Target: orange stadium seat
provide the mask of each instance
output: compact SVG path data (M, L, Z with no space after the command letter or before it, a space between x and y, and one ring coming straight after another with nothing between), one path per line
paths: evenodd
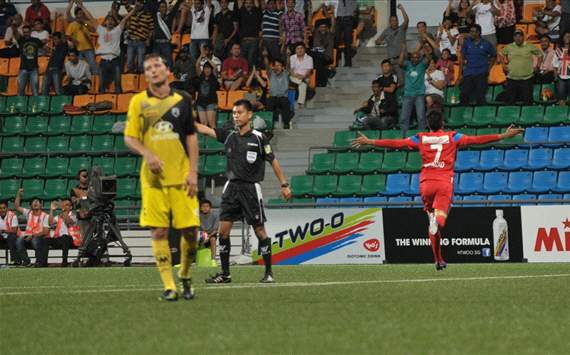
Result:
M540 9L544 8L544 1L543 3L539 3L527 4L524 5L523 14L523 21L521 22L528 22L526 23L532 22L533 16L534 11Z
M85 95L78 95L74 96L73 101L73 106L79 107L80 108L86 106L87 104L94 103L95 101L95 95L91 95L87 94ZM85 110L81 110L77 112L66 112L67 114L72 115L81 115L85 114Z
M128 93L135 92L139 91L139 75L137 74L122 74L121 79L121 85L123 93Z
M124 94L119 94L117 98L115 109L111 111L111 113L118 114L127 113L128 109L131 99L134 95L133 93L122 93Z
M139 75L138 90L136 91L142 91L147 89L148 87L148 85L144 77L144 75Z
M20 65L20 58L18 57L13 57L15 58L10 58L8 73L8 76L17 76L19 71Z
M503 84L506 80L506 76L503 70L503 65L497 63L493 65L489 74L488 83L492 85L496 85Z
M18 91L18 82L17 77L9 77L8 81L8 85L6 91L3 95L8 96L13 96L17 95Z
M10 59L8 58L0 58L0 76L8 76L9 70L9 63ZM0 42L2 42L1 40Z
M248 92L244 90L235 90L233 91L228 91L227 97L227 101L226 106L228 110L232 109L235 102L241 99L245 99L245 96Z
M223 91L219 90L221 91L217 91L218 103L218 108L221 110L227 110L227 95L228 97L227 91Z

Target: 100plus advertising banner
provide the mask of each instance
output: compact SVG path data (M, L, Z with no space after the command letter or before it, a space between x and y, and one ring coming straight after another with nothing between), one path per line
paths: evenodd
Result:
M278 265L313 264L382 264L385 258L382 222L382 210L378 208L368 208L332 209L266 209L267 219L266 228L268 235L272 240L272 263ZM253 261L262 264L263 260L257 250L257 241L252 241L255 247L252 255Z
M522 226L524 250L524 257L530 262L570 262L570 206L526 206L521 208Z
M471 262L522 262L521 216L520 207L505 208L455 208L451 210L442 233L442 255L446 261L462 263ZM389 208L383 210L383 222L386 253L386 262L391 263L411 263L434 262L428 234L428 219L426 214L422 209L410 208Z

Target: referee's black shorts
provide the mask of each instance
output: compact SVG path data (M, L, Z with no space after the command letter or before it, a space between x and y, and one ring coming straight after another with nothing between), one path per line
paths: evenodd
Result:
M227 182L223 191L219 219L222 221L238 221L243 217L250 226L257 227L263 225L266 220L263 205L263 201L260 184L248 182L232 180Z

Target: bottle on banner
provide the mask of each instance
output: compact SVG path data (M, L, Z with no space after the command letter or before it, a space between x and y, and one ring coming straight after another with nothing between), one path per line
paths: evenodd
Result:
M499 209L496 212L496 217L493 222L494 251L494 259L498 261L505 261L509 260L508 235L508 225L506 221L503 216L503 210Z

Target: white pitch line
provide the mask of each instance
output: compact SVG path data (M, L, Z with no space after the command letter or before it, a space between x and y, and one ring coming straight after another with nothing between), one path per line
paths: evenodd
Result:
M228 285L206 286L196 287L200 290L220 290L239 289L262 288L291 287L312 287L353 285L380 284L411 283L422 283L446 281L482 281L491 280L520 279L570 277L570 274L545 274L543 275L518 275L496 276L466 277L468 278L437 278L415 279L377 280L314 282L290 282L269 284L249 283L234 285ZM63 293L68 294L111 293L124 292L156 291L163 289L159 287L136 288L96 289L71 289L67 287L58 286L54 286L55 290L51 291L28 291L6 292L0 292L0 296L8 296L38 294L59 294ZM130 287L136 285L123 285ZM100 286L102 288L113 286Z

